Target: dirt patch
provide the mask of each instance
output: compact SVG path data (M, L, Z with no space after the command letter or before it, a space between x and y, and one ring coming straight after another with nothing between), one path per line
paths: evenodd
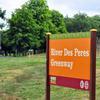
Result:
M18 69L14 69L12 70L8 70L4 72L8 75L5 76L5 75L1 77L0 78L0 82L5 81L12 81L10 80L15 81L16 81L15 78L15 77L19 76L23 74L23 70Z
M100 69L96 69L96 73L98 74L99 73L100 75Z
M5 93L0 93L0 96L1 100L23 100L19 97L15 96L11 96Z
M96 69L96 78L100 78L100 69Z
M12 70L7 70L6 73L9 73L14 75L14 76L23 74L23 70L19 69L14 69Z
M97 69L96 72L96 84L99 85L100 83L100 69Z

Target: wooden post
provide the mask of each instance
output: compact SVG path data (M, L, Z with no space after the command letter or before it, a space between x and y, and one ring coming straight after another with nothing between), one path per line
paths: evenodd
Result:
M49 42L50 34L52 33L46 33L46 100L50 100L50 83L49 70Z
M96 29L92 29L90 30L91 34L91 68L90 72L91 70L90 79L90 100L96 100L96 34L97 30Z

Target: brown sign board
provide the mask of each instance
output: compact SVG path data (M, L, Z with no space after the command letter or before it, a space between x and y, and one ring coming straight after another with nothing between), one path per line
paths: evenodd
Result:
M63 38L52 39L50 38L50 34L47 34L46 51L47 66L46 71L46 100L50 100L50 85L54 85L67 87L77 89L86 90L84 91L89 91L90 95L90 100L95 100L95 94L96 76L96 31L94 28L91 32L90 37L78 38Z

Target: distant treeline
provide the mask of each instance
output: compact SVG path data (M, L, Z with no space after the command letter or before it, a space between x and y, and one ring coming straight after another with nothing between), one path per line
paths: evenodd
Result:
M74 15L73 18L71 18L67 16L64 19L64 16L59 12L54 10L50 10L47 4L46 0L30 0L24 4L21 8L14 10L16 11L12 13L11 19L8 19L7 21L8 25L8 29L5 31L1 31L2 35L1 33L2 44L1 42L2 47L2 51L4 51L5 55L12 54L16 56L19 55L26 55L27 52L31 49L33 49L35 54L37 50L38 51L45 52L45 47L46 49L45 43L46 43L45 39L45 35L47 32L51 32L53 34L66 33L66 35L69 31L69 33L74 32L84 32L88 31L92 28L95 28L99 30L100 24L100 16L96 15L97 16L90 17L83 13L79 13ZM1 18L4 17L5 12L1 10L0 11L0 15L2 15Z

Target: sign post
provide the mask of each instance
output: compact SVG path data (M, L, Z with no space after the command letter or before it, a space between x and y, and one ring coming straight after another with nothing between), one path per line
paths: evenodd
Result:
M46 33L46 100L50 100L50 84L49 81L50 83L49 70L49 44L50 34L52 33Z
M96 34L97 30L96 29L92 29L90 30L91 34L91 83L90 87L91 85L90 90L90 100L96 100Z
M95 94L96 76L96 30L92 28L91 33L79 33L71 34L73 33L67 34L60 34L50 35L50 33L47 33L46 48L46 55L47 61L46 66L46 100L50 100L50 85L54 85L67 87L77 89L88 91L89 91L90 95L90 100L95 100Z

